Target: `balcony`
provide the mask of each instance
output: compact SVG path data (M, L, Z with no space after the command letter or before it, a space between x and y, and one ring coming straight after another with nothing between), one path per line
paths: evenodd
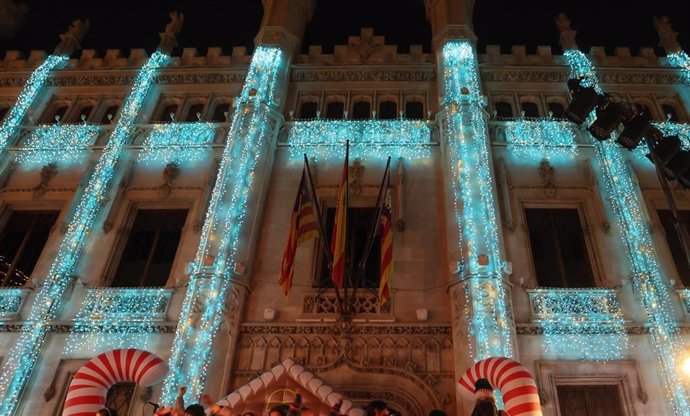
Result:
M579 139L579 132L576 125L564 120L548 118L516 118L490 122L490 128L496 143L506 143L509 150L517 155L540 158L552 158L558 156L564 156L571 157L577 155Z
M160 288L93 288L88 290L82 307L75 320L80 323L103 324L110 324L115 325L124 324L151 323L165 321L169 302L172 295L172 289Z
M18 288L0 288L0 321L14 320L19 318L20 312L29 291L28 289Z

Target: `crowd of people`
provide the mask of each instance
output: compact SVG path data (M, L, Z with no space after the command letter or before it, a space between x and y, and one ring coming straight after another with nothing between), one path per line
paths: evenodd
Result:
M218 405L207 395L203 395L199 403L192 404L185 406L183 397L186 392L186 387L180 387L173 407L159 407L155 412L155 416L261 416L249 411L240 413L233 411L230 407ZM506 412L497 409L493 388L488 380L479 378L475 384L475 406L470 416L509 416ZM303 405L301 395L297 393L292 403L276 405L269 410L268 416L319 416L314 410ZM372 400L365 409L367 416L401 416L400 412L391 408L382 400ZM341 412L342 399L328 411L328 416L344 416ZM96 416L117 416L113 410L106 408L97 411ZM428 416L446 416L445 412L441 410L432 410Z

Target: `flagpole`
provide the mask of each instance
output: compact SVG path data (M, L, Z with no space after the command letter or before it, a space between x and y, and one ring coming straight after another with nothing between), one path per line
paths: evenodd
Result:
M345 193L344 216L344 225L343 232L345 232L344 253L345 257L344 262L345 262L344 267L346 274L346 278L343 285L343 297L344 297L342 309L349 317L350 307L347 294L348 282L351 282L351 275L348 247L348 222L349 194L349 171L347 175L347 180L345 184ZM345 160L346 164L345 169L349 169L349 138L346 142L346 156Z

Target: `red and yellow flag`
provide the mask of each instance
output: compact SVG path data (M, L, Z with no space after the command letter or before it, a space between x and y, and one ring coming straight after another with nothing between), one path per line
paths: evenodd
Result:
M333 257L332 282L336 288L343 288L345 269L345 251L347 215L347 203L349 156L349 147L347 147L343 170L338 193L334 225L331 242L331 250Z
M294 259L297 247L303 242L315 238L319 235L311 197L308 188L306 170L303 170L302 176L292 214L288 239L284 252L279 280L279 283L287 297L290 293L293 281L294 263Z
M379 298L379 307L390 301L390 279L392 272L392 259L393 247L392 242L393 238L392 221L391 193L390 176L388 176L383 202L378 230L380 234L381 240L380 273Z

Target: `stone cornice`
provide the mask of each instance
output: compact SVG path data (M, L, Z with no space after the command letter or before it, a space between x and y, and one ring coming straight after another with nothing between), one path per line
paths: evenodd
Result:
M425 65L406 66L372 66L356 65L330 66L311 66L293 65L290 78L291 82L344 82L351 81L355 82L360 81L426 81L430 82L436 80L436 74L435 67L430 64Z
M343 325L336 323L327 325L319 324L312 325L306 324L298 325L282 324L260 324L244 323L240 325L240 334L250 335L253 334L282 334L286 335L327 334L338 335L342 334L355 335L452 335L452 327L444 325L415 325L393 324L388 323L379 325L370 324L366 325L353 324Z
M520 66L511 66L505 67L485 65L480 65L481 81L486 82L529 82L566 83L568 79L568 69L564 66L542 67ZM598 68L601 84L616 84L671 85L684 85L685 81L676 70L668 68L613 68L602 67Z

